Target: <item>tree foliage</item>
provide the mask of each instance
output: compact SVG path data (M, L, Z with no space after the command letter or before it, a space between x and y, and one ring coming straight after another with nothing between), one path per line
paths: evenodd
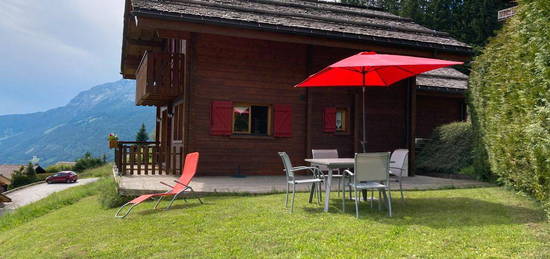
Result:
M475 48L483 46L486 42L488 38L493 36L495 31L499 29L501 25L497 20L497 11L507 7L507 1L501 0L378 0L378 5L386 11L401 16L411 18L417 23L432 29L449 33L453 37L460 41L470 44ZM357 0L342 0L342 3L356 5L367 5L373 1Z
M474 60L470 80L470 112L475 132L476 170L490 170L499 176L499 181L530 194L544 203L550 216L550 48L550 0L522 0L516 14L503 29L486 47L481 55Z
M139 142L145 142L149 140L149 136L147 132L144 124L142 122L142 124L139 130L136 135L136 141Z
M104 165L106 162L103 158L99 157L94 157L90 154L92 153L87 152L82 157L77 160L76 159L76 164L74 165L73 170L77 172L81 172L87 169L94 168Z
M11 177L11 183L12 181L10 188L14 188L29 184L38 181L37 177L33 164L29 162L27 166L22 166L17 170L15 170Z

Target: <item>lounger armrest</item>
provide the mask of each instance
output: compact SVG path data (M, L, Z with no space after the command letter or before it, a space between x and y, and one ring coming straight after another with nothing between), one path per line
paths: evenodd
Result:
M160 182L160 183L171 188L173 188L175 187L168 184L161 181Z
M174 180L175 183L176 181L176 183L184 186L186 187L189 185L184 184L181 182L177 180Z

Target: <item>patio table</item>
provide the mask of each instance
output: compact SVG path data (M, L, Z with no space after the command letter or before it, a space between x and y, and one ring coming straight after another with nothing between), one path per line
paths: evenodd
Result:
M332 178L334 168L335 169L339 169L354 168L354 158L329 158L325 159L305 159L305 161L310 163L313 166L318 165L322 165L326 166L329 170L328 169L328 174L325 191L325 204L324 211L328 213L331 188Z

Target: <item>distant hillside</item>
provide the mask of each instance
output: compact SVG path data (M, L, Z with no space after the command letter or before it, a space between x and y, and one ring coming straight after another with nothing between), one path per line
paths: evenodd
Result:
M18 115L8 115L0 116L0 164L26 163L34 156L39 156L41 165L46 165L60 161L72 161L88 151L95 155L106 154L110 160L113 156L113 151L108 149L106 137L110 132L116 133L121 140L134 140L137 131L142 123L146 125L148 132L154 131L155 109L150 107L138 107L134 105L135 91L135 81L121 80L115 82L99 85L80 93L65 106L42 112Z

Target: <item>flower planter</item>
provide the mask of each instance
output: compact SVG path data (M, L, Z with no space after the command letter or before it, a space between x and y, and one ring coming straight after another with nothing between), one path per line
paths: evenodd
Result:
M118 141L116 140L109 140L109 148L112 149L117 147L118 145Z

